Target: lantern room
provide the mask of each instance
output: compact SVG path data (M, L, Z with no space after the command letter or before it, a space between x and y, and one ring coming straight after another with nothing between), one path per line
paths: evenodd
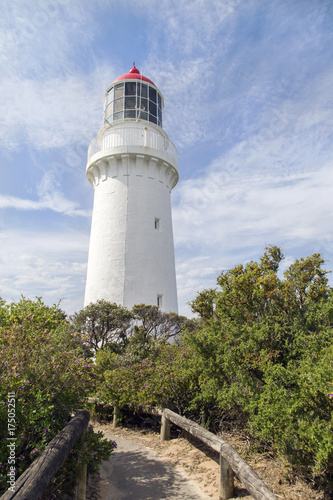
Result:
M117 78L106 91L105 95L104 110L104 121L109 124L118 120L133 121L144 120L155 124L162 127L162 119L163 99L162 95L152 81L140 74L134 63L132 69L127 73Z

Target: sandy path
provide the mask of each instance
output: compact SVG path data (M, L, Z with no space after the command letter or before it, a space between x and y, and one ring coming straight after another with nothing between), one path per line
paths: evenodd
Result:
M117 442L122 438L143 447L148 448L164 461L178 471L184 474L196 484L207 498L218 500L219 466L212 456L207 456L207 450L195 447L182 437L161 443L158 433L149 430L123 427L113 428L111 424L102 424L94 422L95 431L101 430L107 437L112 436L113 440ZM259 476L277 496L278 499L289 500L331 500L331 496L322 491L316 491L308 484L299 478L292 476L288 468L282 463L276 461L264 454L248 454L246 442L239 437L229 433L221 436L232 445L238 452L243 453L244 457ZM235 477L235 485L234 498L245 500L254 500ZM108 500L108 498L100 498L92 496L87 500ZM166 498L177 498L173 497L154 496L154 500ZM109 497L113 500L118 500L118 497ZM147 499L152 497L143 497Z
M183 472L171 466L151 450L141 445L122 438L106 431L104 436L117 442L117 448L113 453L108 461L103 463L100 474L99 500L154 500L158 499L173 500L179 499L186 500L208 500L212 497L203 494L195 483L189 480Z

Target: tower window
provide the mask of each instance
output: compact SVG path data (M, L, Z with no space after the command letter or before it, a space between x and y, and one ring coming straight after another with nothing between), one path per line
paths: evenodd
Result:
M163 296L159 294L157 296L157 305L158 307L162 307L162 300Z
M160 220L159 218L155 218L155 220L154 224L155 230L160 230Z

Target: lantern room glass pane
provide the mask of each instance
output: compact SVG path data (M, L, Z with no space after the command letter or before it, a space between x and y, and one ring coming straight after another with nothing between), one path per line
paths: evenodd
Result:
M157 108L156 104L152 103L154 102L149 101L149 113L150 113L156 116L157 114Z
M109 100L113 100L114 96L114 87L112 87L107 93L107 96L111 99Z
M159 109L162 109L162 99L160 94L158 94L158 105Z
M122 84L118 84L114 87L114 91L115 99L116 99L123 96L124 94L124 83L120 83Z
M148 103L147 99L138 97L138 101L137 104L139 109L147 111L148 109Z
M125 97L125 109L135 109L136 107L136 97Z
M125 85L125 95L136 95L136 82L126 82Z
M114 120L116 120L123 119L124 115L124 113L122 110L121 112L115 113L114 112L113 119Z
M113 114L113 102L111 102L108 106L107 104L106 111L106 117L108 117Z
M125 118L136 118L136 111L134 110L125 110L124 115Z
M153 123L157 124L157 118L154 116L150 114L149 115L149 121Z
M138 119L147 120L148 120L148 113L144 111L138 111Z
M161 109L158 109L158 118L161 123L162 121L162 113Z
M151 87L149 87L149 99L155 103L157 102L157 94L156 89L155 89Z
M138 87L138 91L137 93L143 97L148 97L147 85L140 82L138 82L137 87Z
M114 111L117 112L123 110L124 104L124 99L122 98L120 99L118 99L114 101Z

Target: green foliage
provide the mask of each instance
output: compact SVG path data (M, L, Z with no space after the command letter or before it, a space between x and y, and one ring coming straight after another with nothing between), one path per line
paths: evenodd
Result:
M156 344L154 350L148 358L124 364L123 356L109 356L110 368L102 372L98 392L98 397L119 408L129 406L135 410L143 409L156 406L163 407L172 407L181 414L186 410L190 403L191 398L197 389L196 378L190 366L190 351L175 344ZM105 362L105 358L97 357L97 367Z
M71 326L67 321L65 313L57 306L47 307L40 298L34 301L23 298L18 303L6 304L2 301L0 305L0 392L1 396L0 411L0 428L2 436L8 436L7 418L8 414L8 393L15 393L15 409L16 479L22 473L71 418L72 410L83 406L84 399L94 386L94 378L91 365L85 359L80 335L74 332ZM2 492L7 488L6 475L8 471L8 455L7 440L0 441L0 461L2 465L0 472L0 488Z
M178 336L186 328L191 329L192 322L188 318L172 313L162 312L159 307L152 305L139 304L134 306L132 310L135 319L139 321L139 326L137 326L137 332L140 332L143 341L154 340L160 340L165 341Z
M111 303L104 300L99 300L95 303L91 303L79 312L74 314L71 320L76 331L80 333L90 349L95 353L99 350L107 347L111 348L116 352L120 352L126 345L131 323L133 317L132 313L125 308L114 303Z
M193 311L199 313L202 319L201 327L195 333L187 332L182 339L195 350L193 361L199 374L200 391L196 399L196 404L207 409L207 401L215 400L223 415L247 428L255 436L269 444L278 452L288 457L290 463L302 468L303 472L314 475L333 473L332 400L328 396L333 378L332 353L333 302L332 291L328 285L327 272L321 267L324 261L318 254L298 260L285 271L283 279L279 276L279 265L283 257L281 250L276 247L269 247L258 263L250 262L245 266L240 265L221 274L216 281L220 288L204 291L191 303Z

